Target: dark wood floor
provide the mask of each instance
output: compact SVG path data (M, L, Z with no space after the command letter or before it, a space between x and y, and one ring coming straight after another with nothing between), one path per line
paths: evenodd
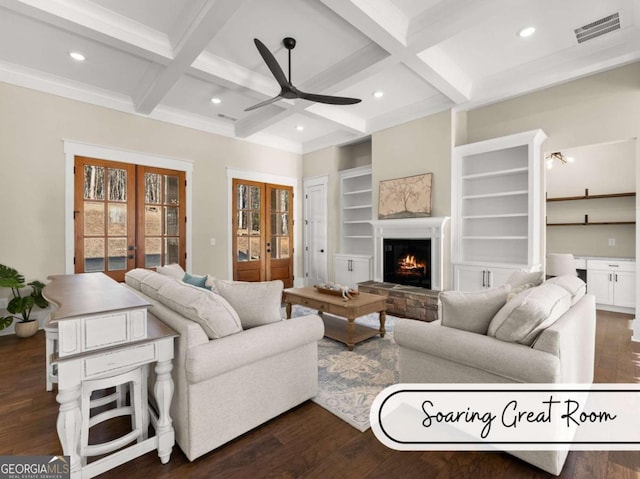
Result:
M381 445L370 430L362 434L309 400L298 407L191 463L176 446L168 464L163 466L153 452L104 474L100 477L152 478L241 478L256 477L279 478L327 478L338 477L361 478L540 478L553 477L504 453L448 452L396 452ZM44 334L41 330L35 337L27 339L17 339L14 335L0 337L0 455L38 455L61 454L56 428L57 405L54 393L44 391ZM596 382L640 383L640 344L631 342L630 317L622 314L598 312L596 355ZM593 452L570 452L561 478L640 478L640 451L624 452L597 451Z

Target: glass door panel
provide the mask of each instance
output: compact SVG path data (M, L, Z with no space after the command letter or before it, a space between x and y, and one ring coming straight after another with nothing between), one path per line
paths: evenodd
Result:
M131 165L80 157L75 158L75 209L74 216L76 220L75 265L75 272L103 272L119 281L124 280L124 273L135 265L127 253L128 249L134 245L135 211L133 202L129 200L129 191L135 189L135 167Z
M177 263L184 267L186 258L185 245L185 188L181 186L185 184L183 172L139 166L137 167L139 196L141 203L138 209L140 215L144 217L144 227L139 230L138 244L141 250L138 255L138 267L151 268L163 265Z

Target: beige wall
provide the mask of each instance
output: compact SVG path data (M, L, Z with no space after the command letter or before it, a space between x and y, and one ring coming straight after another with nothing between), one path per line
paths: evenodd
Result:
M193 200L192 204L193 244L192 263L194 273L208 273L226 279L229 253L228 234L228 217L227 167L301 179L302 173L301 155L282 151L87 104L27 89L0 83L0 201L0 223L2 230L0 237L0 263L15 267L29 279L36 278L44 280L48 275L64 273L64 211L65 189L63 140L71 140L193 161ZM296 257L296 278L302 275L302 254ZM209 240L213 237L217 239L217 246L210 246Z
M542 149L547 152L640 137L640 62L630 65L486 107L467 112L467 129L468 141L472 142L541 127L549 137ZM583 229L578 237L567 231L554 230L550 235L550 248L566 249L570 247L580 254L600 256L636 257L636 232L629 228L612 227L611 232L595 226ZM607 238L618 238L616 247L608 247ZM638 153L640 146L636 143L636 162L640 157ZM636 167L636 176L640 173Z
M452 119L451 112L447 111L397 126L372 134L372 157L374 196L374 217L377 217L378 185L381 180L405 177L429 172L433 173L432 194L432 217L451 216L451 169Z

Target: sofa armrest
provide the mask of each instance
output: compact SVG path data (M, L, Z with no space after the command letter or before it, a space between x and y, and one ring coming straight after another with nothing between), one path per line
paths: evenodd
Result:
M210 341L206 344L189 349L186 364L186 372L189 383L197 383L253 363L262 359L276 355L322 339L324 332L324 325L322 319L316 315L308 315L252 328L232 335Z
M560 358L546 352L533 349L529 346L501 341L488 336L439 325L404 319L398 319L394 331L394 338L401 348L406 348L505 378L507 381L536 383L545 382L551 383L560 381Z

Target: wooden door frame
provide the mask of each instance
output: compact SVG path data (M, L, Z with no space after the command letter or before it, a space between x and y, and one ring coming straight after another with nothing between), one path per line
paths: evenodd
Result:
M294 197L293 210L294 214L293 218L294 222L293 228L294 234L294 245L302 245L302 226L301 215L303 210L302 205L302 195L299 194L301 187L301 179L293 177L289 177L249 171L231 168L227 168L227 218L226 222L227 228L227 255L228 261L227 266L228 278L233 278L233 232L231 226L233 215L233 179L275 184L292 187ZM304 285L304 280L301 266L303 265L302 254L302 248L297 247L294 252L293 260L294 287L300 287Z
M185 250L187 254L186 269L191 272L192 260L192 188L193 162L189 160L171 158L145 153L67 140L63 141L65 160L65 204L64 208L65 240L65 274L74 274L75 222L73 216L75 191L73 170L76 156L107 159L114 162L128 163L138 165L184 171L187 183L186 191L186 243Z

